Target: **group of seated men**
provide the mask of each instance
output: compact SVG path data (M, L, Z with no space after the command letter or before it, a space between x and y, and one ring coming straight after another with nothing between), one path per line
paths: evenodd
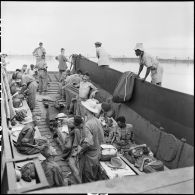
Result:
M70 151L68 156L69 160L72 158L77 158L74 160L78 163L74 166L78 168L78 179L82 183L100 180L100 164L99 162L101 154L101 144L108 143L113 145L117 148L119 152L123 152L123 150L128 149L134 142L133 126L131 124L127 124L124 116L118 116L117 110L115 108L113 103L109 100L102 102L99 100L102 98L97 98L98 90L95 86L90 80L90 76L87 72L83 74L80 70L75 74L71 74L69 70L62 74L61 81L59 91L62 99L65 99L67 94L66 91L69 86L73 87L78 88L78 95L72 99L71 104L69 108L69 114L74 114L74 124L69 133L71 140L71 144L67 145L67 149ZM66 121L67 124L67 117L64 113L60 113L60 117L56 120Z

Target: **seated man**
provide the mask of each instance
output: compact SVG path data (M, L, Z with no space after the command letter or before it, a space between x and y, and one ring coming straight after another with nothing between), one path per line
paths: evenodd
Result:
M72 147L72 141L73 139L71 135L70 134L68 126L69 126L70 120L67 115L63 113L59 113L56 117L56 127L54 129L54 135L53 137L54 139L60 147L63 152L63 158L65 159L70 155Z
M101 105L101 110L99 118L101 122L102 126L104 130L104 135L107 140L109 136L109 135L112 130L113 127L117 125L116 121L114 119L115 115L115 111L110 103L104 102Z
M65 182L63 176L62 171L60 167L54 160L54 156L57 155L57 154L54 148L48 144L46 144L42 147L41 152L41 153L46 159L41 164L45 174L48 182L50 186L50 187L65 186Z
M27 74L27 65L25 63L22 67L21 72L23 74Z
M90 82L89 74L87 71L83 76L83 81L80 82L80 84L74 86L76 87L78 86L79 88L79 92L77 100L77 104L76 113L77 115L84 116L84 110L82 104L81 106L81 101L85 101L90 98L93 98L94 97L96 92L97 92L97 88Z
M112 144L116 147L119 152L126 149L129 149L132 143L134 143L134 136L133 129L133 125L129 124L126 124L126 120L124 116L121 116L116 119L117 124L113 129L109 136L109 140L108 142Z
M83 121L83 119L79 116L75 116L74 119L74 128L70 133L70 134L73 138L72 150L69 160L68 158L68 163L78 183L82 183L81 180L81 178L79 174L79 169L78 158L77 153L79 146L84 138Z
M20 153L30 155L35 154L40 152L40 146L47 141L43 139L36 139L34 138L35 136L36 127L38 123L38 118L37 116L33 116L33 124L29 123L26 125L24 127L19 134L16 144L15 144L17 149Z

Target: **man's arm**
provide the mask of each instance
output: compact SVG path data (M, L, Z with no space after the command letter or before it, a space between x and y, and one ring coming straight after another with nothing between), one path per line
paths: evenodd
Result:
M38 48L35 48L33 52L32 53L35 57L36 52Z
M143 77L143 81L145 81L150 72L152 67L148 67L144 78Z
M138 76L137 74L138 78L141 72L142 72L143 68L144 65L142 64L140 64L139 71L138 72Z

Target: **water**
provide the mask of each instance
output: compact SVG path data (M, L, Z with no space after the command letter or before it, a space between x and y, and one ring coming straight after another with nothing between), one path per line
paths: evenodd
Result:
M162 83L162 87L189 94L194 95L194 64L180 63L161 63L164 69L163 79ZM28 66L31 64L35 64L35 58L32 56L18 56L14 55L16 56L8 56L7 61L11 62L7 66L7 70L12 70L12 71L18 68L21 68L23 64L27 64ZM119 72L131 71L135 73L137 73L139 69L139 67L138 63L130 62L121 62L111 61L110 66L112 68L121 71ZM55 56L50 56L46 58L47 63L49 72L50 71L58 71L58 61L55 60ZM140 75L141 79L145 76L146 68L145 70L145 66ZM151 78L149 74L146 80L150 82ZM91 58L91 60L97 62L97 59ZM67 63L68 67L70 67L70 63Z

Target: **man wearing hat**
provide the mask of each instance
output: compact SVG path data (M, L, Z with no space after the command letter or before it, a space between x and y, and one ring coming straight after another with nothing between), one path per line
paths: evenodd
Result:
M100 159L101 149L100 145L104 143L104 133L101 125L99 120L93 115L99 113L96 102L89 99L87 100L81 102L85 109L85 124L83 128L84 132L84 137L83 141L79 144L78 149L79 160L80 168L80 173L81 179L83 183L89 182L96 181L98 180L99 174L98 176L100 166L99 159Z
M156 58L154 58L145 52L143 47L143 43L137 43L135 48L134 48L136 56L140 57L139 58L139 62L140 66L138 74L138 78L143 68L144 65L145 67L146 65L147 69L145 76L142 80L143 80L144 82L151 71L151 79L152 77L151 83L161 86L162 83L163 67L161 66Z
M107 52L101 47L102 43L101 42L97 42L95 43L96 51L96 55L98 59L98 66L105 67L105 66L109 66L109 58Z
M45 56L46 55L46 51L44 47L43 49L43 44L41 41L39 44L39 47L35 48L33 52L33 56L37 57L36 58L36 66L38 63L39 62L42 60L42 56Z

